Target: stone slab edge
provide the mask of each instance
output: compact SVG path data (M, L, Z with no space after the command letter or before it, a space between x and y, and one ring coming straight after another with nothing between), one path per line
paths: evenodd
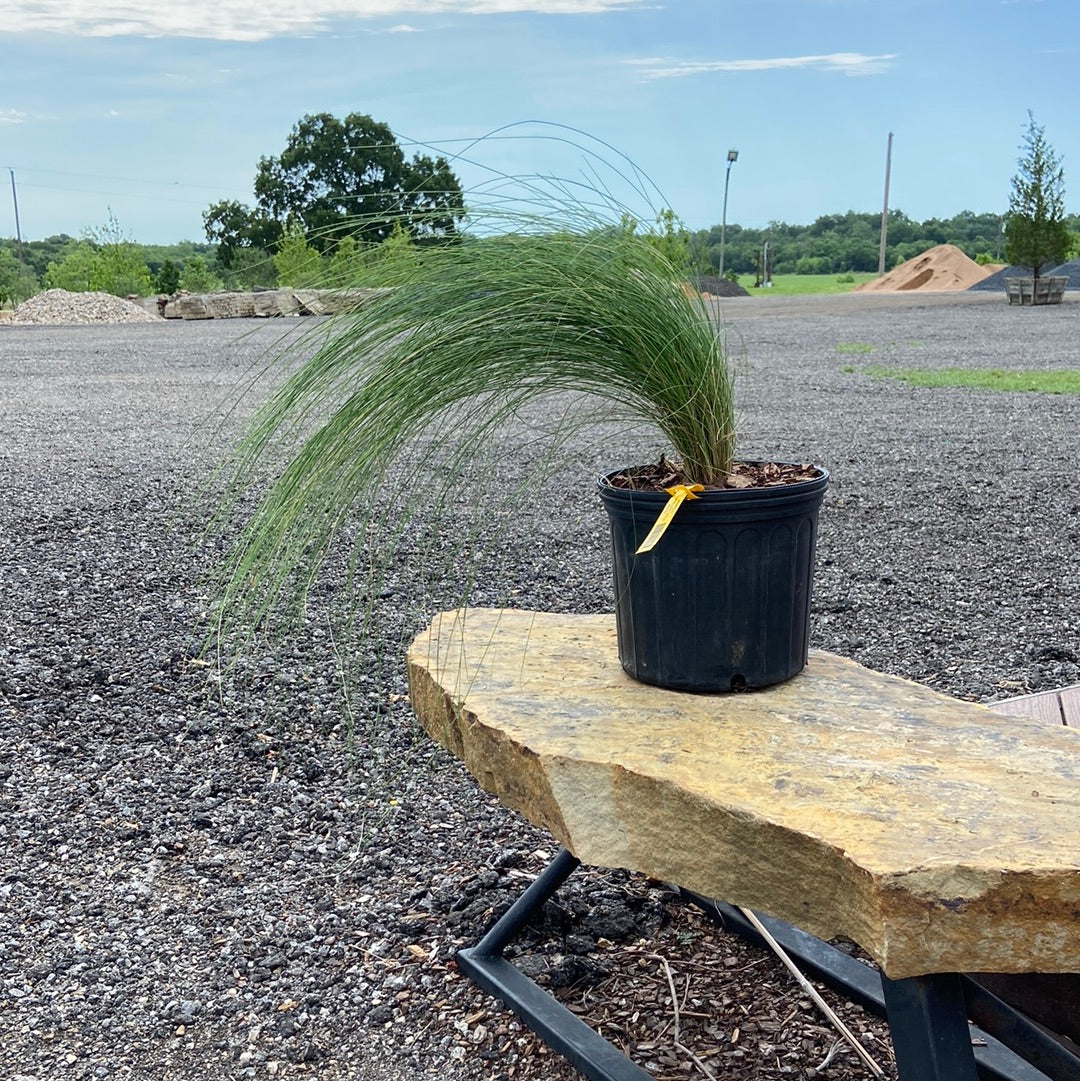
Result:
M550 833L586 863L626 868L781 917L823 938L848 937L863 946L894 979L935 971L1075 971L1080 965L1080 867L1001 866L974 859L971 866L948 860L904 867L862 866L843 847L812 829L802 832L747 813L678 783L590 755L544 753L540 741L515 739L500 722L500 713L514 698L513 676L496 675L490 691L473 663L454 660L452 634L439 636L439 619L415 641L407 657L413 709L428 733L461 760L485 789ZM610 617L560 617L610 640L613 666L618 669ZM654 702L657 691L625 680L629 693ZM936 696L978 717L991 717L989 709ZM515 636L513 613L497 613L502 635ZM492 631L472 609L468 615L481 640ZM846 673L861 669L856 663L824 654ZM906 686L907 681L881 676L890 685ZM543 631L533 622L528 633L537 638ZM534 621L537 613L518 613ZM558 712L557 696L549 704Z

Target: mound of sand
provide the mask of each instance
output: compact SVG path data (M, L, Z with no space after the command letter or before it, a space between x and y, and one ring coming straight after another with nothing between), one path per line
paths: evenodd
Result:
M856 291L904 291L917 290L938 291L967 290L993 272L989 268L978 265L958 248L947 243L934 247L899 265L883 277L856 287Z

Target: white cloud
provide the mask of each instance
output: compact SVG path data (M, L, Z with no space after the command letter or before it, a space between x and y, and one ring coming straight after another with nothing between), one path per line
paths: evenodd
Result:
M795 57L706 61L684 61L661 58L640 58L628 62L641 69L643 77L650 79L682 77L723 72L743 72L811 68L842 73L848 76L863 76L879 74L888 69L898 54L885 54L872 56L856 53L833 53L829 54Z
M0 110L0 125L7 124L19 124L24 122L27 118L27 114L15 109Z
M311 0L301 5L292 0L232 0L226 5L217 0L192 0L185 4L147 4L141 0L7 0L0 35L25 32L42 32L81 36L191 37L224 40L256 41L278 36L312 34L326 29L330 19L366 19L429 15L492 15L518 13L575 15L599 13L642 6L647 0ZM416 28L403 24L390 28L399 32Z

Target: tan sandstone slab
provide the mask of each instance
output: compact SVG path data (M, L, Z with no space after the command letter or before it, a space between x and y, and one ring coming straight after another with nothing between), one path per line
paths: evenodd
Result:
M408 658L413 709L428 732L457 756L486 789L551 833L585 863L637 870L711 896L773 914L827 939L841 934L861 944L893 979L937 971L1080 972L1080 731L1003 715L816 650L803 674L777 687L748 694L703 696L666 691L632 681L619 667L612 617L472 609L441 614L413 643Z

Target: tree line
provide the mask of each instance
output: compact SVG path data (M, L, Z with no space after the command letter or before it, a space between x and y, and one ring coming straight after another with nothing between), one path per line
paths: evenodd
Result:
M724 265L739 274L759 274L765 257L772 274L831 274L878 271L879 264L881 213L849 211L843 214L823 215L807 226L774 221L761 230L729 224L726 229ZM900 210L890 210L887 221L886 270L892 268L938 244L952 244L981 264L1007 262L1005 215L964 211L949 218L931 218L919 223ZM721 226L716 226L690 234L689 241L693 264L705 273L715 273L720 264ZM1080 233L1080 215L1067 215L1064 220L1075 245Z
M1064 175L1060 160L1030 110L1006 214L975 213L966 209L948 219L931 218L919 224L900 210L889 210L885 223L885 264L886 271L939 244L952 244L980 264L1005 263L1031 268L1036 276L1080 251L1080 216L1065 214ZM725 231L716 226L688 237L691 261L699 273L731 268L732 275L755 273L759 279L786 273L809 274L875 272L881 265L882 215L849 211L842 215L824 215L807 227L773 221L766 229L752 230L733 225Z
M24 299L43 288L98 289L120 295L170 293L181 287L193 292L288 285L301 286L320 280L338 280L364 251L371 263L408 244L410 239L390 232L379 245L345 236L320 250L298 224L285 228L267 249L251 241L230 244L185 241L172 245L144 245L102 236L101 229L77 239L65 234L23 243L21 264L15 238L0 239L0 302ZM739 275L760 273L764 257L772 274L834 274L877 271L881 213L849 211L822 216L807 226L775 221L762 230L727 224L724 268ZM1002 215L964 211L951 217L916 222L898 209L888 215L887 270L937 244L951 243L981 263L1007 261ZM715 274L719 266L721 228L717 226L685 234L692 266L698 273ZM1064 223L1074 239L1080 234L1080 216L1068 215Z
M162 246L140 245L126 235L110 211L108 222L75 238L64 234L18 245L14 239L0 239L0 304L16 302L44 288L103 291L123 295L316 284L347 284L358 277L387 284L427 245L463 241L459 226L467 211L461 185L444 158L418 154L408 159L388 126L356 112L340 120L324 112L304 117L293 128L281 155L260 159L253 186L254 206L227 200L210 205L203 215L206 241ZM887 270L936 245L950 243L981 263L1045 259L1044 269L1080 250L1080 215L1065 215L1061 163L1031 115L1007 214L962 212L950 217L915 221L899 209L888 212L885 266ZM725 274L838 274L878 270L881 213L853 211L821 216L808 226L775 221L760 230L734 224L690 232L681 228L670 209L657 217L656 239L695 274L716 274L723 244Z
M408 158L387 125L355 112L341 120L324 112L303 117L293 128L281 155L260 159L254 182L254 206L231 200L214 203L202 214L207 243L146 247L127 237L111 213L105 226L87 229L79 239L64 234L18 245L14 239L0 240L0 303L16 302L44 287L142 296L185 289L193 292L343 282L361 269L368 278L385 276L411 248L453 240L465 211L461 186L445 158L418 153Z

